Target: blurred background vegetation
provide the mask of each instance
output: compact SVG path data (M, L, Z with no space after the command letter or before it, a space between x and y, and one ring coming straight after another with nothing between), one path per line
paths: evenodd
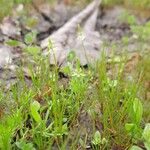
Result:
M56 2L61 2L61 1L66 3L67 4L71 4L73 5L81 3L81 2L88 3L93 0L0 0L0 21L4 16L11 15L12 11L13 8L17 5L21 3L21 4L30 5L32 2L33 1L36 3L40 4L41 3L47 2L51 3ZM119 5L117 4L121 5L125 5L125 6L130 8L139 10L139 11L147 9L147 11L150 7L150 0L102 0L102 4L105 6L109 6L110 8L110 6Z
M150 8L150 0L103 0L103 3L107 5L122 4L127 5L132 7L145 8Z

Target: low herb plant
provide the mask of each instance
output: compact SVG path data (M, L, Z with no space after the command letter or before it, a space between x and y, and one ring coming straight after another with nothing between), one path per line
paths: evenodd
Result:
M72 149L76 149L80 147L85 148L91 144L91 149L110 149L116 145L125 148L133 148L137 147L132 145L137 144L138 140L143 140L145 147L149 147L149 124L146 125L144 131L141 125L143 112L143 105L138 96L139 88L139 83L135 80L131 81L125 78L124 77L125 57L120 57L119 59L114 56L108 61L104 52L95 67L90 67L87 69L82 68L79 61L73 52L70 52L68 56L68 64L60 69L56 66L50 66L49 61L49 56L43 56L39 53L30 53L30 51L24 51L35 61L26 63L32 83L29 90L29 85L27 85L24 77L23 68L19 69L17 74L18 76L19 82L13 85L7 93L1 90L1 102L5 100L4 105L5 109L4 113L1 117L0 124L0 148L3 149L52 149L50 148L66 149L66 147L70 147ZM91 135L87 136L82 136L82 132L80 132L76 129L78 125L78 116L80 116L81 110L86 113L92 120L90 131L91 129ZM62 78L59 76L60 71L67 76L67 87L61 82ZM53 45L49 45L49 49L53 47ZM97 127L101 126L101 130ZM5 108L9 105L8 109Z
M54 48L52 42L49 43L49 52L46 56L42 56L41 49L36 44L36 32L33 32L26 34L24 41L25 41L24 52L29 59L23 62L21 68L17 70L17 74L18 82L12 86L9 90L2 88L0 94L0 103L3 104L4 109L0 109L0 149L20 149L24 150L45 149L67 149L68 147L75 150L81 148L89 148L97 150L111 149L114 147L118 147L124 149L140 149L137 141L142 141L145 147L149 149L150 142L149 137L149 124L145 125L144 130L141 124L143 120L149 121L147 117L150 112L145 113L143 106L145 106L144 97L141 98L140 94L141 86L141 80L134 78L132 81L125 77L125 65L127 60L126 55L117 57L113 53L110 59L107 59L106 54L102 51L100 60L99 60L94 67L89 65L87 69L81 66L80 62L73 51L68 54L67 61L67 65L61 68L58 66L54 54L55 66L50 65L50 59L49 54L50 53L54 53ZM134 30L135 24L133 16L128 18L129 25L132 25L132 29L134 33L138 33L138 29ZM12 40L6 43L14 47L23 44ZM148 72L149 58L148 56L143 62L145 66L144 69ZM92 126L88 130L85 126L81 127L81 121ZM147 33L148 28L141 27L143 28L140 30L145 30L142 35ZM24 75L24 67L27 67L28 74ZM27 75L30 80L31 84L28 85ZM148 73L143 78L149 79ZM87 114L81 119L79 119L84 113ZM128 40L124 38L124 42L128 44ZM140 68L138 74L144 71ZM61 77L60 74L61 72L65 78ZM62 82L64 78L65 83ZM149 24L145 26L149 27ZM141 31L139 35L140 38Z

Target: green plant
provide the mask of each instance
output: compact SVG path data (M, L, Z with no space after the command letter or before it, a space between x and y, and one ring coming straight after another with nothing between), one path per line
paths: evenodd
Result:
M32 33L27 33L24 38L24 40L26 44L30 44L30 45L36 42L36 38L37 34L36 32L30 32Z
M140 124L142 120L143 108L142 104L140 100L136 98L136 99L133 100L132 103L131 111L129 113L131 114L129 114L132 119L131 118L131 123L126 123L125 126L126 130L131 134L132 138L133 138L137 139L141 137L141 134L142 130L140 126Z
M143 140L145 148L148 150L150 150L150 124L148 124L150 123L146 124L144 129L142 133L141 139ZM139 147L137 146L133 146L129 149L132 150L143 150Z
M144 25L139 25L131 26L131 31L136 35L138 40L141 42L147 41L148 40L149 41L150 27L150 22L148 22Z
M119 17L119 20L123 22L127 22L130 26L135 25L137 25L137 21L134 15L130 14L126 9Z
M125 1L123 0L103 0L102 2L103 4L108 6L117 4L121 4Z
M146 125L142 134L142 139L143 137L145 147L148 149L146 150L150 150L150 124L149 123L147 124Z
M30 104L30 106L31 114L34 119L37 123L40 123L42 120L39 113L38 112L40 108L40 104L36 101L34 101L34 102Z
M112 67L108 67L111 68L111 75L110 77L107 73L107 62L104 56L106 55L102 56L102 57L98 67L99 73L99 86L98 90L99 94L99 100L101 104L101 108L102 115L100 119L103 125L103 130L102 135L109 141L112 141L112 136L113 138L114 143L120 141L120 143L130 143L132 138L133 142L137 141L141 138L142 130L141 124L142 120L143 108L141 101L137 98L137 92L139 91L140 87L140 79L137 83L133 80L124 80L123 76L124 72L123 70L125 62L126 62L126 58L122 57L118 58L114 57L109 62ZM128 130L129 135L128 136L126 130ZM110 143L108 142L108 148ZM124 128L124 124L125 126L127 128ZM117 71L116 68L116 64L117 66ZM127 122L131 122L132 123L127 123ZM121 139L119 138L122 137ZM124 142L122 141L125 140Z
M147 10L150 6L149 3L150 1L148 0L142 0L144 1L136 0L131 0L133 1L128 0L124 0L124 1L126 4L127 5L131 7L140 8L142 9L147 8Z
M131 147L130 150L143 150L139 147L134 145L134 146Z
M25 60L22 60L20 68L16 70L17 82L7 90L5 88L1 88L0 95L0 104L4 104L4 112L0 121L0 149L53 149L65 149L69 148L71 149L88 148L92 146L93 149L111 149L116 146L125 149L131 147L132 150L139 149L138 145L138 141L142 141L147 149L149 148L149 124L146 124L144 131L141 126L142 119L148 121L149 111L145 114L143 113L146 103L141 93L141 79L138 75L138 80L135 76L130 79L130 81L124 69L127 61L126 54L116 56L115 52L111 52L109 60L103 51L100 59L97 63L96 66L89 64L87 68L82 67L79 60L73 51L68 54L66 66L58 67L55 55L55 48L51 40L49 42L47 55L42 55L41 50L36 44L36 32L32 32L25 35L24 42L25 40L24 50L25 56L27 56ZM149 24L142 26L142 32L135 27L139 27L135 21L134 16L127 15L127 22L133 27L132 30L134 34L142 35L142 41L146 40ZM147 56L146 60L142 60L141 67L138 73L143 75L142 78L148 80L149 78L149 57ZM22 45L22 43L14 40L9 40L5 44L15 47ZM125 46L129 43L129 38L124 36L123 40ZM79 28L79 32L80 40L84 40L81 29ZM54 65L50 65L50 54L54 59ZM34 21L31 20L30 24L34 25ZM24 75L24 67L27 69ZM31 82L28 86L28 79Z
M34 148L32 143L27 143L24 141L20 141L15 143L18 149L19 148L21 150L30 150L28 149L32 150L35 150L35 148Z
M93 144L95 149L101 149L101 145L103 145L107 144L107 140L105 138L101 138L101 133L98 131L96 131L93 138L92 143Z
M19 111L18 109L12 114L10 115L12 116L7 116L4 120L0 122L0 147L1 149L5 149L7 150L11 149L12 145L11 144L12 139L16 129L22 126L22 122L23 120L21 114L21 108Z

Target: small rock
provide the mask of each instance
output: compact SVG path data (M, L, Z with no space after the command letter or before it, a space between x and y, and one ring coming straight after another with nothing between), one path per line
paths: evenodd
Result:
M5 17L3 20L1 26L0 24L0 28L3 34L13 38L19 38L21 34L20 32L21 30L18 25L13 19L9 17Z
M3 42L4 40L4 35L3 37L2 33L0 29L0 42Z
M51 24L47 21L42 18L39 14L36 15L38 22L36 26L36 30L39 32L37 33L46 32L47 32L51 26Z
M0 67L4 67L4 66L12 63L12 57L11 48L7 46L1 45L0 46Z

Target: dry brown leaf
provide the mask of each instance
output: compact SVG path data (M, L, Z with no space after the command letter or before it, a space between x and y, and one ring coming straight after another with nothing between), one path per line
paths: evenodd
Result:
M0 119L3 117L4 113L4 109L1 105L0 107Z
M130 73L134 70L135 70L136 67L141 59L141 55L138 53L133 53L131 57L128 61L125 67L125 71L129 73Z
M150 81L145 81L144 85L146 89L149 89L150 91Z
M72 0L63 0L64 4L66 5L70 5L72 2Z
M150 80L149 82L148 80L144 82L144 86L146 90L145 91L145 99L150 99Z
M44 97L46 96L51 97L52 91L51 87L48 85L46 85L44 86L43 87L35 96L34 99L39 102L39 103L44 104Z

